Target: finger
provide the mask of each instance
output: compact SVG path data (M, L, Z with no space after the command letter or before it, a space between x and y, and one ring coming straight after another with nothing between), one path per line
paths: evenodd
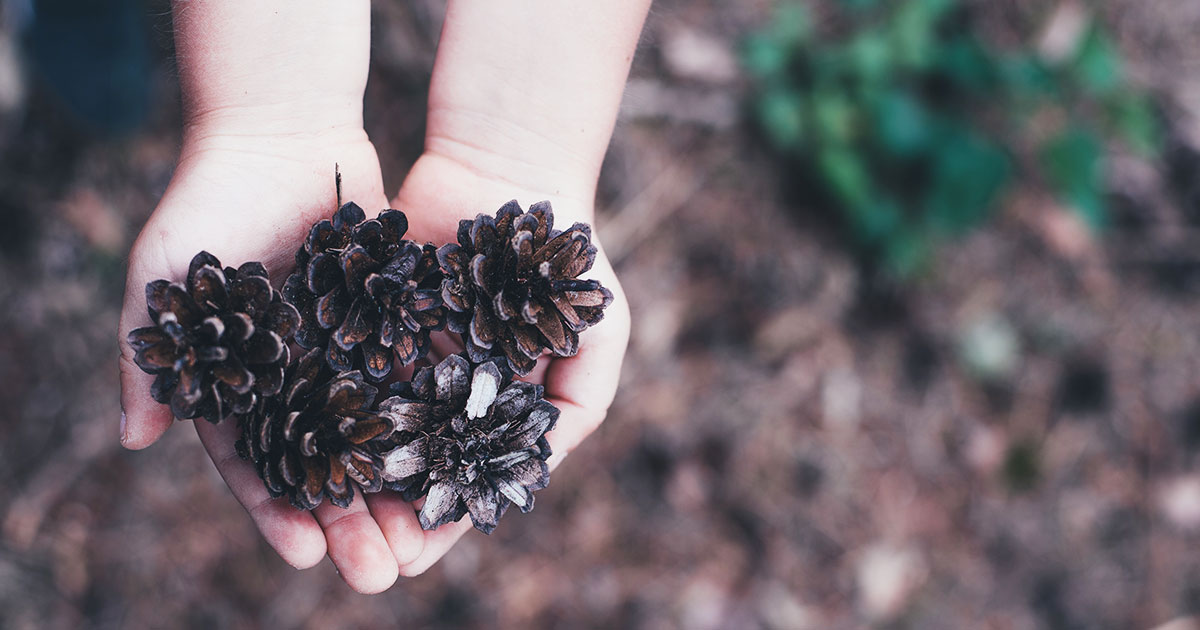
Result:
M421 555L424 545L424 533L420 526L417 514L411 503L404 500L397 494L388 490L367 496L366 501L371 515L379 526L398 565L402 566L414 562Z
M547 463L551 471L555 470L569 454L573 451L603 423L605 412L581 407L571 402L555 397L546 398L561 411L555 429L546 434L552 453Z
M390 587L398 577L398 564L393 556L387 540L373 517L366 504L359 495L345 510L326 501L314 510L313 514L324 530L328 554L347 584L356 591L366 594L380 593Z
M155 378L145 373L134 364L130 352L126 350L124 342L125 335L121 335L122 346L119 364L122 415L120 423L120 443L125 447L132 450L140 450L154 443L172 424L174 419L168 407L155 402L150 396L150 389Z
M196 430L210 457L237 500L243 505L266 540L286 562L297 568L308 568L320 562L326 554L326 543L324 534L311 514L290 505L284 497L272 499L250 463L240 458L236 453L237 428L233 421L227 420L217 425L204 421L195 422Z
M550 366L556 359L547 353L545 353L537 359L532 370L527 375L515 377L519 380L540 384L545 383L546 378L546 374Z
M132 254L118 330L120 389L122 416L120 432L120 443L127 448L135 450L144 448L155 442L173 424L173 416L168 407L153 400L149 394L154 377L140 369L134 362L134 351L126 341L130 331L139 327L151 325L146 309L145 284L155 279L147 270L146 264L164 264L157 260L145 261L148 257L140 254L141 245L135 245ZM139 239L139 243L145 242L144 237Z
M444 556L462 536L473 528L469 517L465 517L460 521L443 525L433 530L424 532L424 542L422 550L418 557L411 562L400 567L400 574L409 577L414 577L423 573Z

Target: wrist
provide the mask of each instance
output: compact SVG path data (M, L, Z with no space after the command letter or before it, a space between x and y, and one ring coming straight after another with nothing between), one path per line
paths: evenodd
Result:
M175 0L174 5L175 41L186 136L194 128L208 134L257 136L312 135L331 129L362 128L362 99L367 80L370 45L370 3L365 0L332 3L321 0L264 0L253 2Z
M234 137L292 137L297 139L328 136L340 136L361 133L363 129L361 98L348 97L340 98L330 95L296 95L275 100L228 102L208 99L201 103L184 104L183 138L185 143L194 138L213 136Z
M572 183L575 177L551 180L551 176L539 174L530 164L493 157L483 167L477 162L451 157L427 150L410 169L399 192L391 205L409 214L413 238L447 243L454 239L460 219L473 217L480 213L493 214L507 201L515 199L526 209L532 204L544 200L552 203L555 227L562 229L576 222L594 223L594 183Z
M248 112L243 116L235 116L233 110L226 110L230 117L226 120L203 119L195 121L185 127L181 145L180 162L193 161L207 156L220 155L222 160L228 160L232 156L278 159L290 162L318 162L331 168L338 155L349 149L356 151L361 147L370 147L369 140L361 125L318 122L314 120L275 119L275 124L255 123L256 118Z
M559 197L590 218L598 175L611 137L625 81L649 0L611 3L581 3L538 0L517 3L476 0L450 0L430 86L425 154L464 164L487 179L497 179L518 188L542 193L554 203L556 218L573 210L559 211Z
M421 159L448 170L456 170L476 188L493 190L501 196L500 203L515 197L524 205L545 199L554 205L556 217L591 223L601 161L592 156L597 152L574 146L569 139L550 138L494 116L452 116L431 111L424 152Z

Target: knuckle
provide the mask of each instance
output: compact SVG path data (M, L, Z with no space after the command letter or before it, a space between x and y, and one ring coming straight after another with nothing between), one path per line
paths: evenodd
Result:
M270 496L264 496L256 500L250 501L246 506L247 512L255 523L261 523L268 516L266 513L274 501Z
M346 528L354 529L367 527L369 523L364 523L362 519L372 520L368 512L357 512L338 509L332 516L326 519L317 519L322 521L322 526L328 534L331 530Z
M423 551L423 546L418 545L414 546L409 545L398 549L394 548L393 553L399 566L401 567L416 562L420 557Z
M236 451L232 451L223 455L217 460L215 464L218 470L223 472L227 471L236 466L240 465L243 461ZM268 497L259 503L264 504L269 501L270 497Z
M430 567L430 563L420 563L414 562L399 567L399 573L402 577L411 578L417 577L425 573Z

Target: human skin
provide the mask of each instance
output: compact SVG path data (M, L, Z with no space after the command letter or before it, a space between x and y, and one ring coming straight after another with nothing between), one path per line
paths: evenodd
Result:
M362 99L369 57L369 2L176 0L174 14L185 124L180 160L166 193L131 249L125 300L119 331L121 350L122 445L135 450L152 444L174 423L168 409L149 399L150 378L134 365L125 335L147 322L143 288L151 279L183 277L192 254L205 248L229 265L261 259L276 280L291 272L293 252L313 222L333 213L332 167L337 162L344 176L342 195L373 213L387 206L377 155L362 126ZM546 198L553 203L557 225L592 221L595 187L648 1L609 3L565 3L553 0L450 0L432 79L425 148L391 204L409 215L411 240L453 242L458 220L493 211L512 197L526 205ZM385 591L400 575L414 576L430 567L471 527L468 519L427 532L420 529L413 506L387 490L353 502L347 510L325 503L311 513L295 510L284 498L271 499L250 464L235 455L236 422L193 424L218 469L266 539L288 563L299 568L314 566L328 554L351 589L366 593ZM545 385L548 398L563 410L557 429L549 435L556 465L602 422L614 395L630 327L627 302L602 247L591 276L613 290L615 299L602 322L582 334L579 355L564 360L543 358L531 378ZM444 337L434 352L453 352Z

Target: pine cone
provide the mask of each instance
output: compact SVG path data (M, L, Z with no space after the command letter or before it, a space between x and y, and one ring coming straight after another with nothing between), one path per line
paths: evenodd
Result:
M154 326L136 329L128 335L128 342L136 351L134 362L145 372L157 375L150 393L157 402L168 403L178 419L203 417L214 423L231 413L245 414L262 398L277 395L283 383L284 369L290 359L286 342L299 326L299 313L272 288L263 264L250 261L237 269L223 268L217 258L203 250L192 259L184 285L159 279L146 285L147 307Z
M433 245L421 246L403 238L409 225L403 212L387 209L376 219L366 220L362 209L352 202L344 204L331 219L316 223L296 256L297 270L286 281L283 295L299 309L302 322L295 340L305 349L323 348L328 365L336 371L363 370L376 381L390 374L393 354L405 365L428 353L430 331L444 328L445 317L439 290L441 279Z
M470 360L480 363L492 356L504 356L511 370L523 376L529 373L544 350L548 349L556 356L574 356L578 351L578 333L600 321L614 296L597 281L576 279L592 267L597 251L591 243L590 227L578 222L566 231L554 231L551 205L545 201L532 205L526 214L514 200L500 208L495 218L482 214L459 223L457 244L446 244L436 251L445 278L440 291L447 310L449 330L462 334Z
M425 495L426 501L419 514L420 524L427 530L457 520L469 512L476 528L486 533L492 532L510 503L514 503L525 513L534 507L533 491L546 487L550 472L545 460L552 454L545 435L556 423L560 411L542 397L542 386L513 380L491 361L472 368L462 355L451 355L433 368L421 368L411 382L392 386L398 395L381 402L379 413L394 422L397 431L389 441L399 447L385 453L382 477L408 501Z
M312 510L328 498L332 504L345 508L353 501L355 485L364 493L378 492L383 485L379 472L383 462L373 451L373 442L389 436L393 429L392 422L371 410L378 389L365 382L360 372L353 371L334 374L327 366L321 349L315 348L302 357L289 368L283 395L265 402L254 413L243 417L243 435L238 444L239 453L254 463L270 494L275 497L286 495L296 508Z

